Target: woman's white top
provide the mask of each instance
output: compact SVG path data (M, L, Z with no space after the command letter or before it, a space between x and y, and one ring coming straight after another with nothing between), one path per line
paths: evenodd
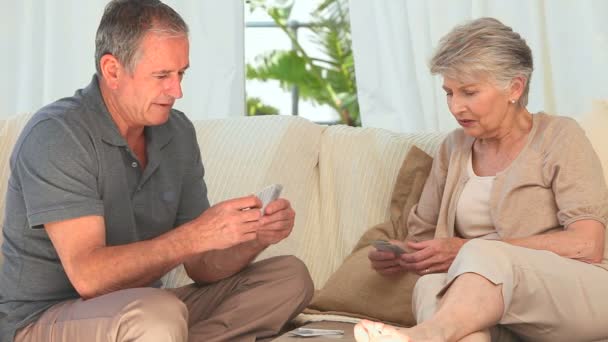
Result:
M472 152L468 161L467 170L469 178L462 191L457 204L455 224L456 232L462 237L468 239L474 238L495 239L500 239L493 225L489 206L491 190L496 176L477 176L474 171L472 165Z

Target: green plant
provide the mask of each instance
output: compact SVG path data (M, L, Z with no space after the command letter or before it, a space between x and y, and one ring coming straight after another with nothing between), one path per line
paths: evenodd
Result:
M247 97L247 116L262 115L275 115L279 113L279 110L276 108L262 103L261 99L257 97Z
M266 11L276 24L289 38L293 46L293 50L273 50L256 57L255 65L247 64L247 78L261 81L272 80L277 80L283 89L290 89L293 85L298 87L300 97L318 104L324 104L333 108L339 115L342 123L353 126L360 126L360 119L355 78L347 0L323 0L311 14L312 19L308 26L313 33L313 43L327 56L323 58L312 57L300 44L293 29L289 17L293 4L286 7L269 5L267 0L246 0L252 11L258 9Z

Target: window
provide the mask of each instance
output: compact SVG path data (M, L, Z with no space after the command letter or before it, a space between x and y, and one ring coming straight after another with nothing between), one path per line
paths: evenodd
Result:
M246 88L249 114L270 114L299 115L316 122L331 124L336 123L359 124L350 39L347 0L247 0L245 7L245 58L247 65L247 75Z

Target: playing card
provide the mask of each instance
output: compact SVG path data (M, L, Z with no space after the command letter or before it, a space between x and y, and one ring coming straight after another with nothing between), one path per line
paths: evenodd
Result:
M339 336L344 334L343 330L320 329L314 328L297 328L289 333L293 336L307 337L320 336Z
M279 198L281 192L283 188L281 184L272 184L259 191L256 195L262 202L262 206L261 210L263 214L267 205L271 202Z
M398 255L405 253L405 251L400 247L389 242L385 240L375 240L371 243L377 250L382 251L392 252Z

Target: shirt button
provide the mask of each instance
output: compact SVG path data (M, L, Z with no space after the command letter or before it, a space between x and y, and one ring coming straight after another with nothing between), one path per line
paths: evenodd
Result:
M138 166L137 162L132 162L131 166L134 168L136 168Z

